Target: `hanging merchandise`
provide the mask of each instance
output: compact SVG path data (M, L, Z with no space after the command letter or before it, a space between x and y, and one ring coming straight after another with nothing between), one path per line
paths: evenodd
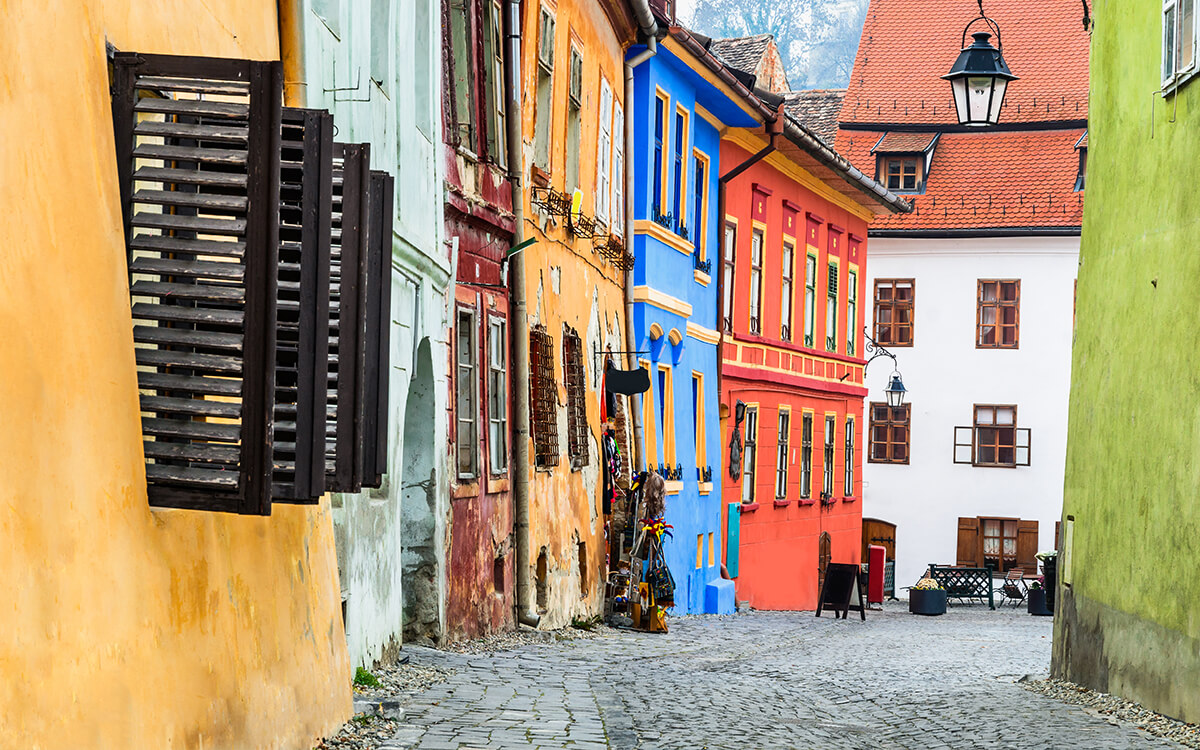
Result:
M666 632L665 610L674 604L675 582L666 562L663 545L666 540L672 538L672 526L665 521L665 482L656 472L641 472L635 476L628 489L617 499L610 532L618 542L613 545L616 554L608 577L606 591L606 619L611 625L652 632Z
M739 399L735 406L735 416L734 425L731 431L729 450L729 474L731 479L736 482L740 479L742 470L742 460L743 442L741 434L741 425L745 415L746 405Z

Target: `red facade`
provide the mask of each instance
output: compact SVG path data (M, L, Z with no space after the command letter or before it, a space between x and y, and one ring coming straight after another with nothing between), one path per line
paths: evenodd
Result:
M824 562L860 563L863 420L863 313L868 308L865 278L867 209L851 210L848 200L825 189L806 172L779 157L762 160L727 185L725 259L733 258L732 268L723 267L725 284L732 278L722 346L722 423L727 475L722 489L728 512L741 514L738 550L726 550L726 559L737 556L736 598L758 609L794 610L815 609ZM735 428L746 443L738 481L729 476L728 447ZM726 139L720 152L723 169L734 167L751 157L748 149Z

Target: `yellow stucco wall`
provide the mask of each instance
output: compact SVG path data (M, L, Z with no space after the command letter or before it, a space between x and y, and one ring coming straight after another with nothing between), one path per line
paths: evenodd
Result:
M6 0L0 13L0 317L0 678L0 746L16 748L306 748L350 714L349 668L341 626L332 530L328 509L277 506L269 519L147 508L128 295L104 42L126 51L277 59L276 3L261 0Z
M554 359L559 398L558 416L559 464L551 470L532 471L530 493L530 580L536 581L538 555L545 549L547 567L543 629L569 626L573 617L599 615L603 605L604 521L601 510L600 381L601 364L594 351L624 350L624 274L593 251L591 240L571 238L561 217L547 221L529 202L530 192L525 190L526 235L539 241L524 251L529 325L544 325L554 343ZM562 192L566 181L567 122L570 45L582 52L583 66L579 170L583 214L594 216L599 106L602 74L612 88L614 102L623 105L623 45L607 14L596 0L559 0L551 6L557 22L550 137L550 185ZM583 341L589 445L589 464L574 471L567 453L567 395L563 374L563 324L573 327ZM536 43L522 44L524 162L527 176L532 159L536 118L546 114L536 112ZM541 4L526 2L523 39L536 41ZM579 560L579 542L585 543L586 560Z

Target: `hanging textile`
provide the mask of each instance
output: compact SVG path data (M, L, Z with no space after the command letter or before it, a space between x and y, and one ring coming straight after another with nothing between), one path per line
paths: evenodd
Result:
M605 380L606 391L616 394L625 395L632 395L644 393L650 389L650 371L644 367L639 367L633 370L622 370L617 368L610 362L606 365Z

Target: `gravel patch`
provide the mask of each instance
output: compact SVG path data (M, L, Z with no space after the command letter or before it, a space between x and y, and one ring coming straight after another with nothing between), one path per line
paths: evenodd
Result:
M377 705L392 707L398 703L401 707L414 696L423 692L435 684L445 681L456 672L452 669L429 665L408 664L382 666L371 672L380 682L380 687L353 686L355 704L364 701L369 701ZM359 712L343 725L335 734L320 741L313 750L375 750L385 741L393 737L399 727L399 715L385 707L381 714L377 708L369 712Z
M596 625L590 630L575 628L565 628L557 630L537 630L523 627L516 631L498 633L475 639L448 644L438 649L454 653L478 655L510 650L530 645L545 645L580 640L588 640L612 636L613 631L605 625Z
M1027 679L1020 680L1020 685L1026 689L1063 702L1078 705L1109 720L1113 724L1126 724L1152 735L1169 740L1190 748L1200 748L1200 725L1191 724L1156 713L1135 702L1105 693L1101 693L1067 681L1055 679Z

